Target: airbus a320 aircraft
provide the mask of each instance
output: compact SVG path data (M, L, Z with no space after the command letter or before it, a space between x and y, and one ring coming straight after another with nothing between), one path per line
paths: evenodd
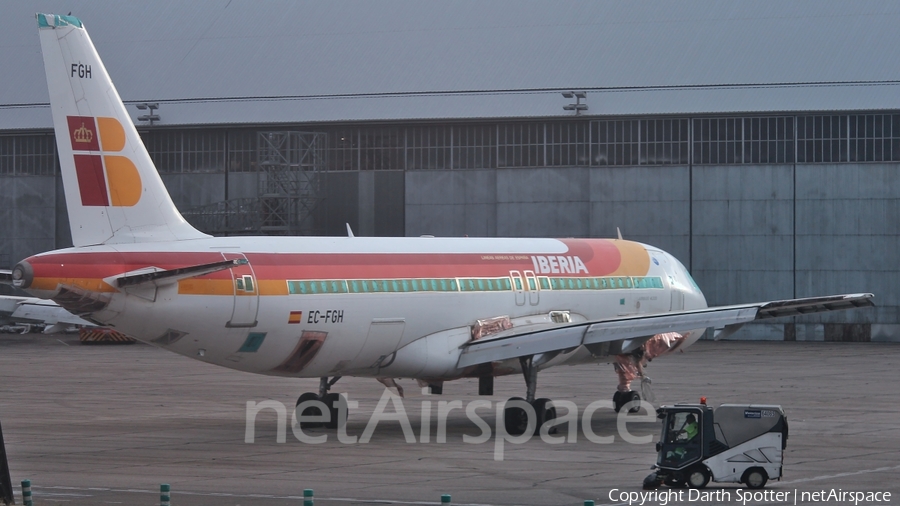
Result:
M536 397L537 371L552 366L612 361L621 379L614 398L617 409L640 397L629 385L641 372L641 361L689 346L710 326L727 333L752 320L873 305L871 294L842 295L711 308L688 272L676 258L652 246L623 240L587 239L288 237L211 237L196 230L182 218L169 196L80 19L39 13L37 18L74 247L31 256L14 267L13 283L39 297L52 299L71 312L187 357L239 370L268 375L321 378L319 391L305 394L299 400L321 399L334 425L341 397L328 391L339 377L349 375L380 379L413 378L439 388L444 381L477 376L480 394L491 394L494 376L522 373L526 384L524 404L535 411L534 421L523 407L507 407L504 421L510 433L521 433L556 416L550 401Z

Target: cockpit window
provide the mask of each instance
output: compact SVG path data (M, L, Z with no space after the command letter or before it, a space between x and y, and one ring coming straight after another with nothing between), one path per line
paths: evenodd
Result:
M672 257L675 264L678 276L681 277L695 289L698 291L701 291L699 287L688 271L681 262L676 259L677 258Z

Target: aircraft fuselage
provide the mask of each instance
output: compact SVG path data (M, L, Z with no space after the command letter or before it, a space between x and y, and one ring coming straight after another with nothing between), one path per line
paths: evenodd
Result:
M447 379L518 371L517 361L492 365L492 370L456 368L460 347L476 338L477 321L507 316L513 326L550 323L550 311L568 312L572 322L706 307L705 299L683 266L673 256L652 247L630 241L597 239L546 239L303 237L240 237L134 244L114 244L65 249L37 255L23 261L32 269L29 291L142 340L196 359L248 372L301 377L342 375ZM167 284L129 288L116 287L116 277L153 267L163 270L224 260L242 260L236 267ZM561 354L546 366L605 360L580 348ZM702 329L686 335L685 347L697 339Z

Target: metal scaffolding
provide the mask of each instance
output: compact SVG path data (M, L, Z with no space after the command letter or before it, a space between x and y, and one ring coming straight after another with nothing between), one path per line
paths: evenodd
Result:
M183 213L185 218L201 231L214 235L314 235L323 233L321 224L316 223L314 213L322 198L320 173L325 170L327 134L323 133L288 131L264 131L257 134L256 166L258 191L256 198L231 199L194 208Z
M257 155L260 199L262 216L261 232L272 235L310 235L315 233L314 210L321 200L319 188L319 172L325 170L326 133L285 131L275 132L260 132L258 136Z

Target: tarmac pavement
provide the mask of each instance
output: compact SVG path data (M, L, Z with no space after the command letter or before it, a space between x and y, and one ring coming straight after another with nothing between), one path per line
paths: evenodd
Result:
M290 414L299 393L317 390L318 380L265 377L219 368L145 345L80 345L75 335L0 335L0 418L18 504L22 504L18 483L31 479L36 504L93 505L104 504L159 505L159 484L171 484L172 505L303 505L303 489L314 489L316 505L439 504L442 494L451 494L453 505L580 505L589 498L598 504L621 504L636 495L656 458L654 446L660 429L659 422L628 422L623 433L612 410L599 407L586 427L580 420L593 401L610 401L617 381L611 365L554 368L539 374L538 396L575 404L579 422L572 432L564 424L552 443L535 436L519 445L498 437L493 428L498 403L525 393L520 375L496 379L494 396L477 397L477 380L445 383L443 395L424 395L412 380L403 380L405 417L396 414L399 405L383 396L384 387L372 379L342 378L333 388L359 404L350 413L345 436L323 428L292 431ZM767 495L748 496L740 485L710 485L704 497L645 497L645 504L883 504L900 502L900 374L900 343L715 342L700 341L684 353L655 360L648 368L657 403L696 402L705 395L713 406L723 403L781 404L788 414L791 432L785 455L784 480L766 485ZM288 415L282 444L275 409L262 409L255 418L252 444L247 442L247 403L284 405ZM832 491L872 493L862 501L844 494L842 502L825 500ZM321 445L299 441L297 436L328 437ZM639 444L627 442L628 435L653 441ZM365 436L376 412L381 420ZM408 418L410 427L391 419Z

